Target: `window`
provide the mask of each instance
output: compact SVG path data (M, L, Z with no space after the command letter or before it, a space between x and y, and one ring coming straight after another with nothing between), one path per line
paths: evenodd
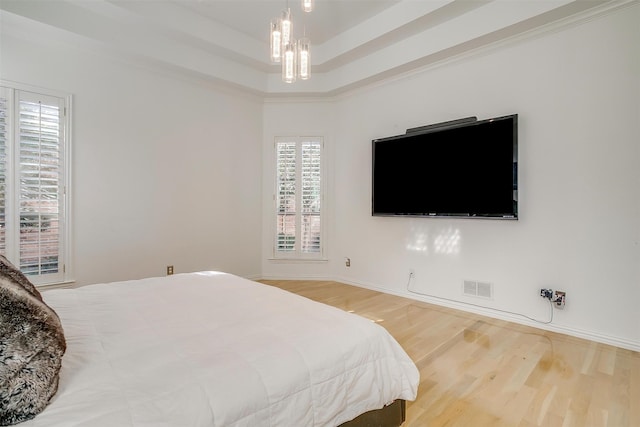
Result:
M322 163L323 141L321 137L278 137L275 141L276 165L276 193L275 197L276 221L276 230L274 250L276 258L322 258L323 254L322 211L323 193L322 176Z
M0 88L0 252L16 265L36 285L64 282L68 280L67 254L69 250L68 233L69 228L67 211L68 202L67 189L70 97L3 83Z

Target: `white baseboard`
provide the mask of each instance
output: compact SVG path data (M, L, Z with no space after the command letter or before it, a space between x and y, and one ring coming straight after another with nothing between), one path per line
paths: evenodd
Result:
M456 302L449 300L415 294L406 291L400 292L380 287L374 284L359 282L355 282L343 277L338 277L333 280L343 283L364 288L432 304L474 313L489 317L521 324L540 329L564 334L634 351L640 352L640 342L636 342L622 338L564 326L552 323L544 324L532 321L520 316L508 314L488 307L481 308L477 306L466 304L462 301Z
M263 275L258 279L252 279L255 280L307 280L330 281L338 281L337 279L329 277L318 275L290 275L292 276L284 275L279 275L275 276L267 275Z
M488 307L482 307L466 304L462 301L458 302L451 300L412 293L408 291L396 291L381 287L375 284L358 281L354 281L344 277L308 276L302 277L270 276L260 278L266 280L319 280L334 281L397 296L472 313L494 318L567 335L634 351L640 352L640 342L580 329L558 325L553 323L543 324L512 314L505 313Z

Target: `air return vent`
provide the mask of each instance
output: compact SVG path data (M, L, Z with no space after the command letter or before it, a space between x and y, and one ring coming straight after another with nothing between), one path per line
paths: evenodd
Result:
M463 280L463 294L469 296L491 299L493 295L493 287L492 283L475 281L469 280Z

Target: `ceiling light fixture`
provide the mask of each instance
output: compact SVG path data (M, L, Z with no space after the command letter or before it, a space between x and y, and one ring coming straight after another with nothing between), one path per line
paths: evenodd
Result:
M281 27L279 19L275 19L271 21L270 42L270 53L271 61L277 63L281 62L282 52L281 54L282 42L282 34Z
M284 45L282 63L282 78L283 82L288 83L295 83L297 74L296 65L296 46L294 40L290 40L287 44Z
M314 1L312 0L302 0L302 10L305 12L311 12L313 9L314 5Z
M298 42L297 50L298 58L298 75L301 80L306 80L310 78L310 41L307 37L302 37Z
M271 20L270 27L270 58L273 63L282 63L282 80L286 83L294 83L296 79L305 80L309 79L311 74L310 41L306 36L297 41L293 37L293 25L290 11L287 0L287 7L282 12L279 18ZM314 0L302 0L302 11L309 12L313 10Z

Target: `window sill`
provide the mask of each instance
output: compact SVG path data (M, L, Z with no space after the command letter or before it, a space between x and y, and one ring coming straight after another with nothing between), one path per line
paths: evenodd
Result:
M44 283L46 284L35 285L36 289L39 291L45 291L54 289L73 288L76 281L72 280L71 280L66 281L53 283Z
M291 258L279 257L277 258L268 258L268 261L274 263L283 263L304 264L318 264L327 263L329 260L325 258Z

